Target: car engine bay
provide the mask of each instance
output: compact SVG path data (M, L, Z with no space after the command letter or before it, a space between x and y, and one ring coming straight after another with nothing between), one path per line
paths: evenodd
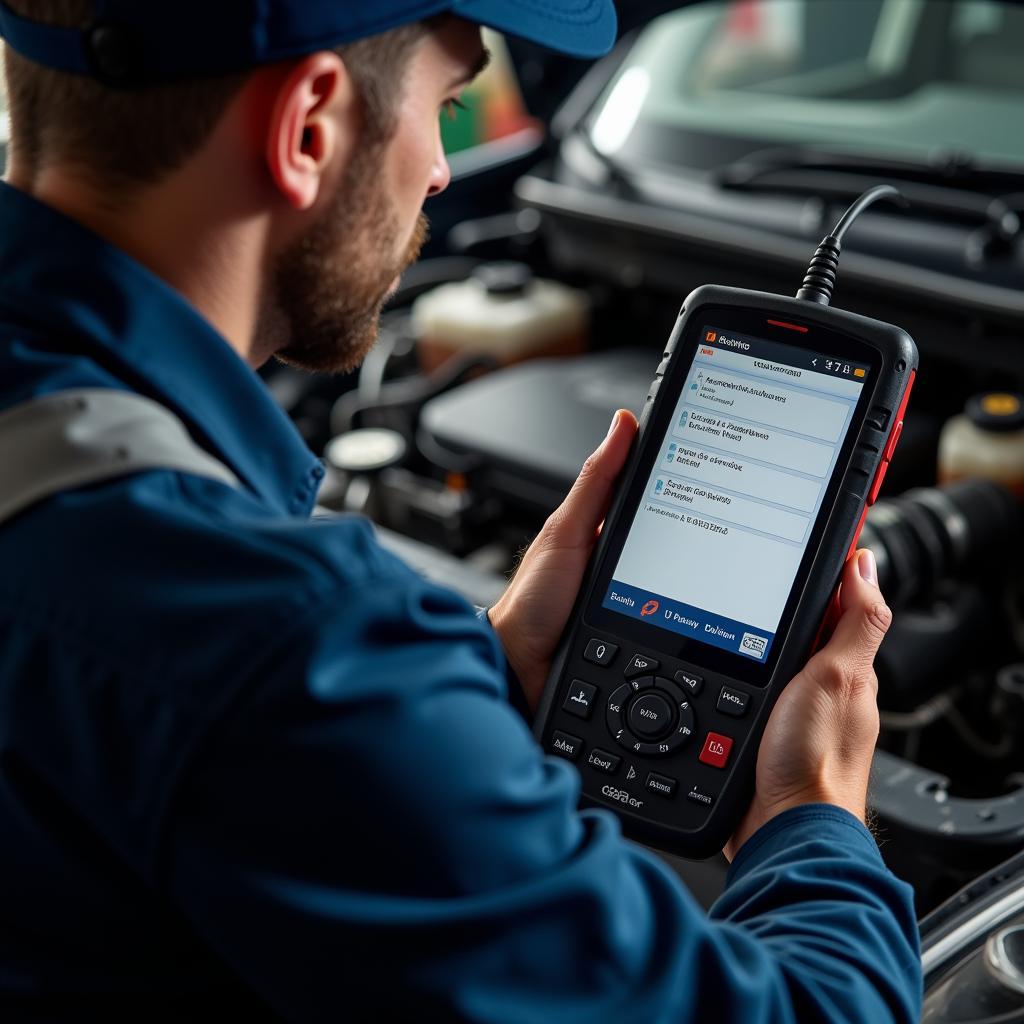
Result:
M877 555L881 587L897 616L876 662L883 723L873 791L877 824L893 869L914 880L923 912L1019 848L1024 834L1024 591L1022 584L1022 505L1018 493L982 477L963 477L940 484L937 459L942 431L960 416L970 396L994 387L1018 391L1023 384L985 365L976 348L965 346L963 362L932 357L923 341L922 378L908 414L902 447L878 502L869 513L861 541ZM503 368L488 354L459 355L428 373L419 370L409 297L427 286L409 282L383 321L381 341L352 388L332 402L310 389L289 410L326 452L329 474L320 501L329 510L368 514L406 559L483 606L496 600L523 549L564 495L587 455L599 442L616 407L640 409L675 312L673 298L651 289L620 290L603 282L581 282L562 271L561 276L594 297L585 355L533 358ZM552 274L539 223L535 235L507 239L515 264L443 258L415 268L435 287L442 274L460 280L514 273L529 283L533 273ZM521 213L509 224L537 223ZM281 393L290 374L272 385Z

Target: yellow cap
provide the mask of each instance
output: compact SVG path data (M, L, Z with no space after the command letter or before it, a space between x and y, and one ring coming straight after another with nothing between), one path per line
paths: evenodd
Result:
M1008 416L1017 413L1021 407L1020 399L1016 395L1005 393L992 393L982 397L981 406L985 413L995 416Z

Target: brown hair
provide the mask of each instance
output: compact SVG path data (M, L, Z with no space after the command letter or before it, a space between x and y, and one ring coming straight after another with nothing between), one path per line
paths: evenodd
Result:
M113 88L91 78L48 69L25 58L7 46L5 50L5 67L11 128L10 146L20 163L34 176L44 164L65 163L97 184L127 191L142 185L155 183L182 165L204 143L227 108L247 80L248 72L125 89ZM392 131L406 66L416 43L424 36L430 23L418 22L336 48L361 92L365 110L365 132L374 139L387 138ZM39 22L66 26L87 26L93 17L93 0L6 0L14 11Z

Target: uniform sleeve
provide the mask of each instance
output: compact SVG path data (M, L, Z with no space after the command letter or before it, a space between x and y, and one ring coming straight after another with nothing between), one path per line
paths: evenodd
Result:
M181 785L165 833L161 881L203 940L252 988L288 1020L462 1020L499 1022L631 1022L908 1021L917 1019L916 934L908 889L887 873L869 836L831 808L794 812L775 821L747 843L711 921L660 859L622 838L612 813L577 810L579 778L570 764L545 756L506 697L503 662L493 633L460 599L425 582L404 580L346 591L307 616L208 740Z

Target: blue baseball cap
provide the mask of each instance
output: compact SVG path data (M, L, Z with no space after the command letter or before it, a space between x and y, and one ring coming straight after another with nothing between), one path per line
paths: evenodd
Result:
M599 57L614 44L617 23L613 0L355 0L96 0L94 17L87 26L70 28L45 25L15 13L0 0L0 34L14 50L38 64L124 86L228 73L329 48L445 12L576 57Z

